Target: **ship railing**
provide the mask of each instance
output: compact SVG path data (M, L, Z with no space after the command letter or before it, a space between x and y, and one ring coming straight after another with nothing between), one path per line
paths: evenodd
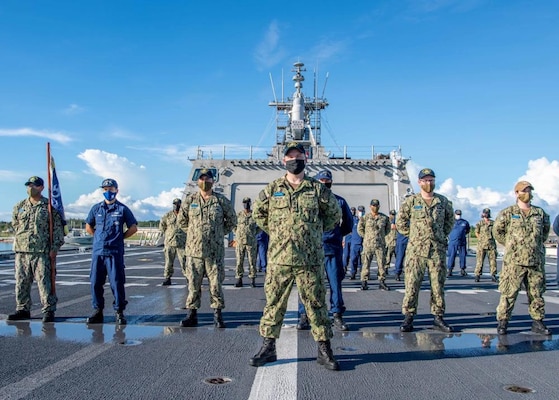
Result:
M379 146L369 146L347 145L342 146L332 145L330 146L323 146L323 151L320 152L328 158L335 159L354 159L377 160L390 160L394 157L402 158L401 148L395 145ZM190 161L209 159L221 159L225 160L230 159L237 159L241 160L246 159L265 159L270 158L274 154L270 152L270 147L230 145L225 146L198 146L195 158L189 158ZM281 146L281 143L277 143L276 146ZM218 158L213 156L219 154Z

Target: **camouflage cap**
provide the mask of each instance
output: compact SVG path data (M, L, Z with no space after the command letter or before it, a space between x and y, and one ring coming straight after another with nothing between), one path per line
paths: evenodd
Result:
M117 184L116 180L109 178L103 180L101 185L100 186L101 188L108 187L113 187L118 188L118 184Z
M534 190L534 188L532 184L530 182L526 181L520 181L515 185L514 190L516 192L522 191L525 189L529 187L533 190Z
M288 155L287 154L290 150L295 149L299 151L301 153L305 154L305 150L302 144L297 142L289 142L285 147L284 151L284 155Z
M250 203L251 201L250 197L244 197L242 201L242 203Z
M211 169L203 168L205 169L201 169L198 177L199 179L203 176L207 176L209 178L213 179L214 177L213 173Z
M427 176L429 176L436 177L434 172L432 169L428 168L425 168L421 170L418 175L418 179L422 179Z
M320 180L328 180L332 181L332 173L328 170L322 170L318 172L318 173L315 177L315 179Z
M380 204L379 200L377 199L372 199L370 203L371 206L379 206Z
M182 203L181 199L177 198L175 198L172 203L175 204L182 204Z
M361 205L359 206L358 207L358 211L365 211L365 207Z
M44 186L44 182L43 179L37 176L33 176L29 178L25 184L25 186L33 185L36 186Z
M484 208L482 211L482 213L485 213L490 214L491 210L488 208Z

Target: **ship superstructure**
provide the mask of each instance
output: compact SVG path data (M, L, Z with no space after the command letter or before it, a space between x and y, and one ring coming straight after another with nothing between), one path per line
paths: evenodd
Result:
M321 144L321 112L329 106L327 99L318 96L315 89L312 97L305 97L303 90L305 68L303 62L296 62L292 71L295 90L291 96L270 102L269 105L276 109L276 143L269 152L252 146L246 146L244 155L239 155L239 148L229 149L224 147L219 157L214 157L213 153L200 146L195 157L190 159L193 167L186 183L185 194L197 190L197 181L200 170L204 168L212 169L216 177L213 189L229 197L237 210L242 208L242 199L247 196L254 199L266 184L286 173L282 160L285 144L292 142L300 142L306 150L308 158L306 173L313 176L323 169L329 169L333 175L333 191L346 199L351 206L363 205L367 207L372 198L380 199L381 211L387 213L391 209L398 209L402 199L413 191L406 168L407 159L403 157L399 147L381 147L385 152L376 152L379 147L371 146L367 147L354 145L340 148L341 154L336 156Z

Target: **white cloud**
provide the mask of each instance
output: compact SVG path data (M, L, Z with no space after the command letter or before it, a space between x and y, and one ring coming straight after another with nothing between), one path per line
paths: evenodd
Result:
M278 63L285 55L285 50L279 45L280 39L280 35L278 22L274 20L270 24L261 42L257 46L254 56L260 68L268 68Z
M70 115L74 115L82 113L85 109L82 107L76 104L70 104L69 106L62 110L63 114Z
M56 132L42 131L29 128L21 128L17 129L0 129L0 136L13 137L39 137L48 139L57 142L65 144L73 140L70 136L60 132Z

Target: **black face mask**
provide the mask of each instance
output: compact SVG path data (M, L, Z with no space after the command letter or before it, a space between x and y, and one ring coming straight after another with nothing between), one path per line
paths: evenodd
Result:
M174 206L174 210L177 211L179 211L181 206L180 204L175 204Z
M244 205L244 209L246 210L250 210L250 206L251 206L250 202L246 202L248 203L243 203Z
M327 182L329 183L324 183L324 184L327 188L331 188L332 186L332 182Z
M304 170L305 166L305 160L302 160L297 159L293 160L288 160L286 163L286 167L287 171L291 173L296 175L300 173Z

